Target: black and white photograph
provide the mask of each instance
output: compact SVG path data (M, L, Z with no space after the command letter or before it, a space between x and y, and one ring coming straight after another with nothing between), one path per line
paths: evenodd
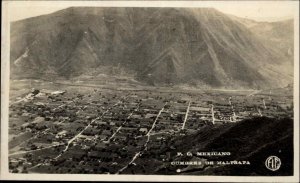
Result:
M68 180L86 177L90 180L114 180L152 180L156 180L228 181L230 177L237 180L248 180L294 182L299 181L299 1L227 1L159 2L125 2L63 1L59 2L45 1L5 1L3 12L2 35L1 80L1 143L1 179Z

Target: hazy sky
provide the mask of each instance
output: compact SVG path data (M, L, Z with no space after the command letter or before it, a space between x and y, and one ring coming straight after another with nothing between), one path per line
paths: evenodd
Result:
M212 7L217 9L225 13L235 15L240 17L253 19L259 21L274 21L281 20L293 17L295 12L297 15L298 5L299 5L297 1L238 1L240 2L233 1L229 2L217 1L212 2L208 1L197 2L193 1L188 2L186 1L179 1L175 2L165 1L158 2L156 1L152 2L146 1L141 2L133 1L121 1L117 2L107 1L84 1L86 2L78 1L52 1L15 1L13 2L8 2L9 4L8 13L11 21L13 21L49 13L72 6L103 6L110 7L114 6L141 7L149 6L156 7L166 6L177 7L191 7L195 6L200 7Z

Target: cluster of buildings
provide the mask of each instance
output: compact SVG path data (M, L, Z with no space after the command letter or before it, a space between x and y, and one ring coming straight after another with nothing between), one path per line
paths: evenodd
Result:
M172 93L156 91L134 91L126 90L122 91L100 90L95 89L83 92L79 91L35 91L31 98L12 105L10 111L10 148L9 152L11 172L78 173L115 173L125 169L131 170L141 160L145 160L145 156L154 158L159 162L166 161L171 158L171 153L161 154L155 154L157 149L166 148L166 141L172 137L190 134L196 132L206 125L215 125L227 123L234 123L253 116L284 117L293 117L292 98L277 96L268 97L257 95L252 96L238 95L210 95L206 93L197 94L185 93ZM146 171L142 166L139 171Z

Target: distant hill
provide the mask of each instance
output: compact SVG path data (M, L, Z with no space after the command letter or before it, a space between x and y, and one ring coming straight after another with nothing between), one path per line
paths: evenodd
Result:
M260 38L263 44L264 44L270 49L272 49L277 52L282 54L288 58L291 63L293 63L293 55L294 51L293 47L294 43L294 21L293 19L289 19L275 22L257 22L249 19L245 19L237 17L232 16L230 17L244 25L252 31L256 36Z
M99 68L99 73L95 73L95 76L101 74L102 68L121 68L139 81L152 85L170 85L187 84L195 86L223 87L232 88L265 88L286 86L287 83L292 83L293 77L293 64L288 50L294 45L287 46L289 42L283 44L281 50L274 49L255 33L260 31L260 27L267 26L264 24L250 27L229 16L211 8L119 8L77 7L63 10L50 14L11 23L11 78L45 78L54 76L68 79L83 76L92 69ZM283 34L270 34L262 28L262 32L275 40L279 37L290 35L290 29ZM277 30L286 24L278 24Z
M179 138L173 143L177 152L231 152L231 156L219 157L202 157L210 160L219 161L234 160L246 160L250 161L251 165L240 165L230 166L230 165L214 167L210 167L203 169L195 169L191 168L188 172L182 172L182 174L199 175L280 175L292 175L293 169L293 120L285 118L281 119L274 119L263 117L249 119L238 123L229 125L212 126L201 129L195 134ZM282 164L280 169L274 172L267 169L264 164L266 159L272 155L279 157ZM157 172L162 172L172 174L177 174L176 169L180 167L170 166L166 169L161 169Z

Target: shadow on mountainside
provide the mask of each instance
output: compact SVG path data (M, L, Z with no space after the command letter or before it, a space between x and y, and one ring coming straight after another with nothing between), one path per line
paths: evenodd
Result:
M230 152L231 156L197 156L197 158L204 158L210 161L231 161L235 160L240 161L249 161L251 165L221 165L207 166L203 168L189 168L189 171L179 173L181 174L192 175L234 175L271 176L284 176L293 175L293 162L294 158L293 153L293 120L288 118L277 119L264 117L258 117L256 118L248 119L235 124L227 124L216 126L209 126L202 129L197 133L176 139L174 143L177 152ZM276 156L280 158L281 162L280 168L276 171L272 171L266 168L265 163L266 159L270 156ZM185 166L170 166L172 165L159 169L157 173L177 174L175 169L182 168ZM188 161L192 159L185 156L175 158L174 161Z

